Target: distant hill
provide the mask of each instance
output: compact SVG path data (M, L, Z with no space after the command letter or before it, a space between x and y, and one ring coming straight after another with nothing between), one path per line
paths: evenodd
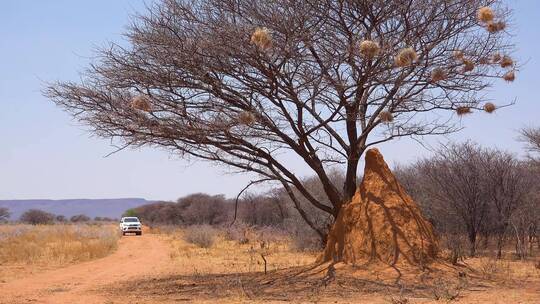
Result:
M84 214L92 218L98 216L102 217L119 218L125 210L152 202L141 198L122 198L120 199L77 199L55 200L0 200L0 207L7 207L11 214L10 220L17 220L23 212L29 209L38 209L58 215L63 215L69 218L74 215L80 214Z

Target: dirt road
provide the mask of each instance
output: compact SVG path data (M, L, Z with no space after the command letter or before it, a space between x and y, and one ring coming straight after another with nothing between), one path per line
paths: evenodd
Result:
M4 304L29 303L52 303L56 304L65 303L114 303L97 290L117 282L159 274L166 270L169 259L169 245L157 235L147 234L139 237L133 236L123 237L119 242L118 251L104 258L75 265L17 280L0 285L1 292L0 297L0 303Z

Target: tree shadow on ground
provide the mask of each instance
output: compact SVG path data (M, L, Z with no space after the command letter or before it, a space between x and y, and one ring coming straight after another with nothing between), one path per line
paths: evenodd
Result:
M113 292L121 288L125 294L131 297L151 299L155 301L182 301L230 299L241 299L251 301L317 301L325 299L346 299L361 296L374 296L387 297L400 294L408 297L433 299L433 290L436 278L442 277L439 272L432 273L423 272L405 276L399 284L395 284L395 278L388 273L396 273L388 270L378 272L365 269L355 269L348 266L338 267L337 271L329 264L297 267L273 271L267 273L259 272L212 274L186 274L172 275L155 278L148 278L126 282L114 287L109 291ZM450 280L457 281L459 275L455 273L449 276L445 275ZM467 287L481 288L486 287L478 282ZM440 280L435 284L441 284Z

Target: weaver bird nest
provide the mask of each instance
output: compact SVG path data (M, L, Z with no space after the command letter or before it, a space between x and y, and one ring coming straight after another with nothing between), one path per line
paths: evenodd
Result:
M267 50L271 48L272 44L272 39L269 30L266 28L256 28L251 37L251 43L255 44L259 49L263 50Z
M436 82L444 80L447 78L447 74L445 70L441 68L436 68L431 71L431 80L432 82Z
M485 106L483 108L485 112L489 113L493 113L496 109L496 105L490 102L487 103L483 105Z
M413 48L409 47L401 50L399 52L395 58L395 64L400 67L404 67L412 65L416 60L417 60L418 56L416 52Z
M151 105L147 97L142 95L137 95L139 96L135 96L131 101L131 104L130 104L132 108L138 110L147 112L151 112Z
M384 123L389 123L393 122L394 118L393 114L389 111L382 111L379 115L380 120Z
M492 9L488 7L482 7L478 9L477 13L477 17L480 23L487 23L493 21L495 15Z
M370 59L378 55L380 51L380 47L378 43L370 40L365 40L360 43L359 48L360 54L364 57Z
M514 63L513 62L512 58L506 55L505 56L504 55L500 61L500 65L503 69L504 68L512 67Z
M515 79L515 75L514 71L510 71L506 73L503 77L504 80L508 82L513 82Z
M239 123L244 125L249 126L255 123L256 122L256 118L254 114L248 111L244 111L240 113L237 118Z
M456 109L456 114L459 116L461 116L472 113L471 108L466 106L461 106Z

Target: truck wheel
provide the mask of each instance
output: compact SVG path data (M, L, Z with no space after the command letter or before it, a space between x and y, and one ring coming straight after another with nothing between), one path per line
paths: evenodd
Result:
M137 236L141 236L142 234L142 232L137 232L136 234Z

